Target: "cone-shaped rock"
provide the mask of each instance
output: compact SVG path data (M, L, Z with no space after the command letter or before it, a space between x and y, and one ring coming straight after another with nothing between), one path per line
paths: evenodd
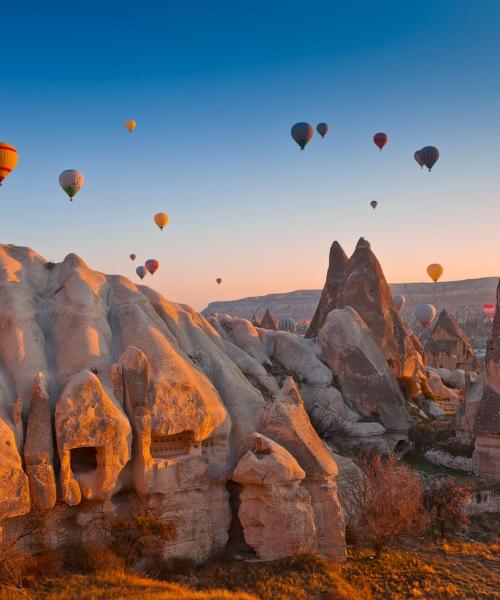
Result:
M317 337L330 311L336 308L343 281L348 258L338 241L334 241L330 249L328 270L324 287L316 310L305 337Z
M425 347L426 363L433 368L444 368L454 372L455 369L474 370L479 370L479 363L464 333L447 310L443 309L440 314Z
M276 318L271 312L268 308L261 322L260 327L264 329L275 330L277 330L277 322Z
M411 337L410 331L401 319L398 312L394 307L390 288L386 280L380 264L371 249L369 242L361 237L353 254L346 265L346 269L337 307L342 308L350 306L358 313L382 348L385 357L393 373L397 377L417 378L422 376L422 358L416 349Z

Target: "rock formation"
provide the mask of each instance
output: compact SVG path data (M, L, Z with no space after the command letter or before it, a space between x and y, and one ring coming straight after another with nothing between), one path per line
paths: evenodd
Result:
M324 287L317 307L308 330L305 337L309 338L318 336L320 330L325 322L330 311L337 307L337 305L343 282L347 262L348 258L338 241L334 241L330 249L328 270Z
M498 284L497 295L496 312L493 324L492 337L488 344L485 362L486 368L486 384L480 404L474 426L475 440L475 448L473 454L473 469L475 474L499 482L500 478L500 283Z
M437 368L444 368L452 371L459 369L470 371L475 371L479 370L479 364L471 347L463 332L458 325L455 320L447 310L443 309L438 318L430 336L425 345L425 355L427 364L432 367Z
M233 474L233 480L243 485L243 491L240 495L239 517L243 527L246 542L256 553L258 558L272 560L306 552L317 548L316 530L310 494L302 484L305 477L305 473L293 456L278 444L260 434L256 434L254 447L245 454L239 462Z
M199 562L227 544L231 521L230 493L226 487L237 464L243 465L259 454L255 436L271 403L286 404L288 394L280 390L284 380L292 371L308 390L310 402L329 414L328 397L342 411L344 401L332 385L332 374L308 341L293 334L255 328L249 321L219 315L208 321L188 307L172 303L149 288L133 284L125 278L95 272L72 253L59 264L49 263L27 248L0 245L0 522L25 515L33 508L50 511L57 500L67 507L56 535L48 535L46 543L55 546L100 535L87 525L101 505L112 514L123 515L133 506L135 492L154 498L156 509L175 524L175 538L158 550L165 556L188 556ZM276 482L259 490L283 521L284 532L280 547L268 538L256 544L256 553L281 556L314 548L341 561L345 552L343 519L335 492L336 461L315 432L300 399L300 418L283 422L277 435L295 441L289 448L267 432ZM246 506L255 482L244 476L241 507ZM252 529L241 513L246 533L252 541ZM279 506L277 494L286 492L288 500ZM279 472L284 463L295 465L291 472ZM296 426L309 432L307 438L293 430ZM288 508L298 510L289 522ZM268 524L266 509L258 515ZM27 432L23 441L23 415ZM316 468L310 453L322 466Z
M276 318L269 309L267 309L261 321L260 326L261 328L271 330L276 330L277 328L277 320Z
M407 441L407 435L411 421L405 406L403 396L380 347L361 317L350 306L342 309L336 309L330 313L320 333L319 342L325 362L335 374L344 400L365 419L381 423L386 430L386 435L396 443L402 441Z

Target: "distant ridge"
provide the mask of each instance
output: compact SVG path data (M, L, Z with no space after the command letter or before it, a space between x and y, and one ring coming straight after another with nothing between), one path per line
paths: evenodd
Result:
M456 316L459 323L464 324L472 320L476 320L480 317L482 304L496 303L496 293L499 277L486 277L482 278L439 282L435 285L431 282L390 284L393 293L405 294L407 302L402 312L403 317L411 324L413 320L413 312L415 304L426 303L431 303L435 305L438 311L445 307ZM298 290L289 292L250 297L234 300L212 302L201 312L205 315L216 313L224 313L249 319L254 315L262 317L268 307L278 318L290 317L298 321L303 320L311 320L320 298L321 290ZM474 337L474 332L465 327L468 335Z

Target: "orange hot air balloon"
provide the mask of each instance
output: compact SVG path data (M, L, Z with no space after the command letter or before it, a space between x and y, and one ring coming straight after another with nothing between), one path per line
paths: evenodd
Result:
M220 278L216 278L216 283L220 285L222 282L222 278L218 277Z
M134 119L130 119L125 122L125 126L126 128L129 132L130 133L136 128L137 124L135 120Z
M437 263L432 263L434 264L430 264L427 268L427 272L430 278L435 282L439 280L442 275L444 270L442 266L443 265L441 265Z
M14 169L18 161L18 154L16 148L9 144L5 142L0 142L0 187L3 181Z
M148 259L145 263L145 267L148 272L152 275L157 271L160 265L158 261L155 259Z
M156 224L160 229L161 231L167 225L169 221L169 216L165 213L160 213L162 212L155 214L154 219L154 220Z

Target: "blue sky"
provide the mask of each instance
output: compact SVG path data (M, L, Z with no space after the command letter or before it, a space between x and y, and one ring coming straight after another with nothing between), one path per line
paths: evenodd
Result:
M330 243L337 238L350 253L361 234L369 238L389 281L425 280L425 265L437 261L445 266L444 280L500 274L499 197L500 3L496 1L352 2L237 1L165 2L22 2L3 8L0 140L15 144L21 157L17 168L0 189L0 241L31 246L50 260L60 260L71 250L82 256L94 269L136 277L128 255L134 251L140 260L157 257L162 267L149 283L172 299L203 307L211 300L322 286ZM316 135L303 153L291 140L289 130L294 121L329 122L331 131L325 140ZM58 186L58 173L74 167L84 172L87 184L71 204ZM438 145L442 156L431 174L420 170L413 160L413 151L425 145ZM172 221L163 233L152 224L152 214L165 209ZM382 153L370 141L376 131L386 131L391 139ZM138 127L130 136L122 125L127 118L136 118ZM373 198L380 203L375 213L368 205ZM223 277L223 286L214 284L217 276Z

